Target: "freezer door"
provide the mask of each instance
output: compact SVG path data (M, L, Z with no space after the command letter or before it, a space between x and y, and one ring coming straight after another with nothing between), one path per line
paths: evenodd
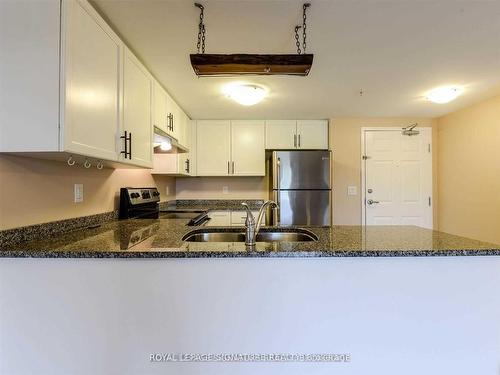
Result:
M275 151L273 154L273 189L288 189L330 189L330 163L331 155L330 151Z
M329 226L331 223L331 190L281 190L273 192L280 207L278 215L278 223L282 225L310 225Z

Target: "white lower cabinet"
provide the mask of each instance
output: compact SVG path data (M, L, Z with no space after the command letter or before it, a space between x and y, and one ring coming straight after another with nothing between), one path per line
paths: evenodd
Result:
M234 226L243 226L245 225L246 217L246 211L231 211L231 225ZM258 218L259 211L251 211L256 221ZM265 217L263 217L263 221L261 225L265 225Z
M231 216L229 211L210 211L207 216L211 219L207 222L206 226L230 226L231 224Z
M207 216L211 219L207 222L206 226L244 226L246 218L246 211L232 211L223 210L219 211L210 211ZM256 221L258 216L258 211L251 211L254 217ZM265 216L263 219L262 225L265 225Z

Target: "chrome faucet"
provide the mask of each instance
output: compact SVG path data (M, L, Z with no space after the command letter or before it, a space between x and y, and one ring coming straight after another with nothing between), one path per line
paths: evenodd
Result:
M278 204L271 200L267 200L262 205L259 210L258 217L256 222L254 217L247 203L242 203L246 210L246 214L247 214L245 222L245 246L255 246L256 242L256 238L261 226L262 220L265 213L265 209L268 205L272 205L279 209Z

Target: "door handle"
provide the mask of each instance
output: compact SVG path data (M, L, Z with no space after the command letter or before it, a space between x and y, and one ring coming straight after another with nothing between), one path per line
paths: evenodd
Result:
M371 200L373 199L369 199L366 201L368 205L377 204L381 202L373 200Z
M301 146L301 136L299 133L298 138L298 148L302 147Z

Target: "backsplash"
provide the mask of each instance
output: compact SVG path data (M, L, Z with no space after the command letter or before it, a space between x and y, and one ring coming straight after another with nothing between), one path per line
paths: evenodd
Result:
M0 230L26 226L111 212L117 210L119 205L119 191L121 187L129 186L140 187L151 187L156 186L160 192L162 201L175 199L175 179L167 176L152 176L149 169L85 169L77 166L71 167L64 163L10 155L0 155L0 174L2 178L0 186ZM83 202L74 204L74 184L83 184ZM169 195L165 195L168 185Z

